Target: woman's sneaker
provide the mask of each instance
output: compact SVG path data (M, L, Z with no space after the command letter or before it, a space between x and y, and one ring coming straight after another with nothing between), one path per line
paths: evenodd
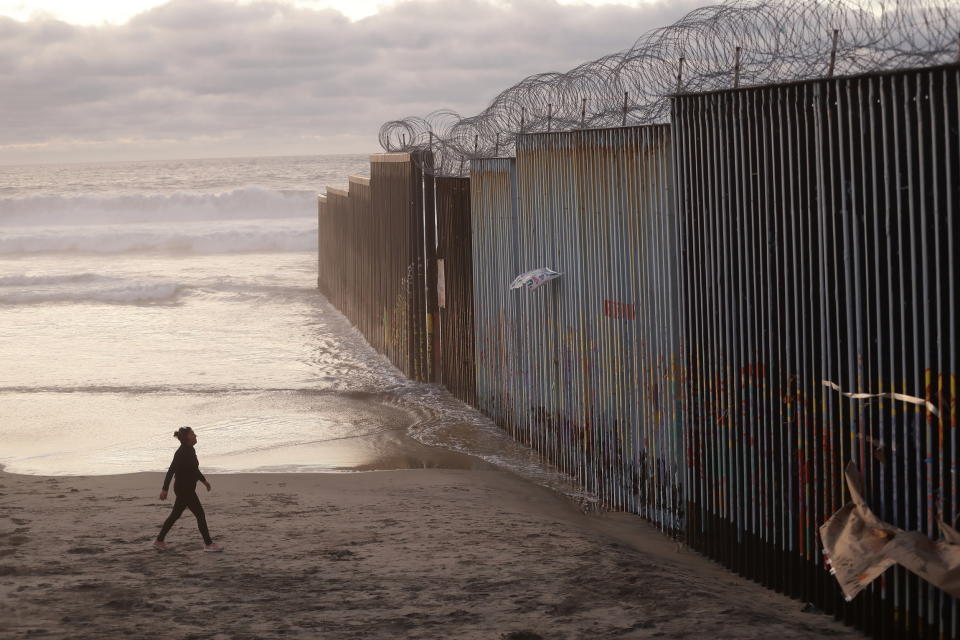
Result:
M215 543L205 546L203 550L206 552L223 552L223 547Z
M160 551L166 551L170 548L168 544L163 541L157 540L153 544L154 548Z

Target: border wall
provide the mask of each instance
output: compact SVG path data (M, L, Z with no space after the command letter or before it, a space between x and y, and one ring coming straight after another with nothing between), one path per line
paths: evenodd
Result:
M515 158L474 158L469 179L430 177L430 158L391 153L372 157L370 185L352 179L348 191L330 189L320 201L320 289L411 379L439 381L612 507L636 513L734 571L822 609L877 638L960 638L958 600L897 565L847 603L829 569L817 529L851 498L842 471L851 460L862 472L866 500L883 523L938 540L938 519L957 520L957 283L960 239L960 67L952 66L673 96L671 124L520 135ZM516 275L541 266L563 273L535 291L509 289Z
M826 567L817 528L849 499L842 472L850 460L860 468L870 506L883 522L939 538L935 519L942 510L948 523L957 517L957 295L960 131L957 66L675 97L673 107L678 213L681 226L689 402L684 424L690 443L688 541L737 572L821 607L877 637L955 638L959 632L957 600L896 565L846 605ZM899 394L915 402L878 396L867 401L848 398L846 393Z
M478 367L478 406L513 434L616 508L638 512L671 531L680 529L682 518L682 436L679 419L679 394L675 377L679 319L676 290L669 126L652 126L526 135L519 139L516 160L476 160L471 168ZM510 290L510 283L518 274L545 265L564 275L538 291Z
M394 153L372 155L370 179L350 177L348 190L328 186L318 205L318 288L361 332L373 347L388 357L393 364L412 380L429 380L432 375L428 307L427 261L434 261L435 241L430 237L432 247L428 256L425 229L424 183L422 168L429 160L428 155Z

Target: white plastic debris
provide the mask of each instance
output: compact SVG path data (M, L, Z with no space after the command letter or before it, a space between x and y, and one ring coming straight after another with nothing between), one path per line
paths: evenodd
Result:
M549 268L544 267L528 271L519 275L511 282L510 289L526 288L528 290L533 290L538 288L544 284L562 275L560 272L556 272Z

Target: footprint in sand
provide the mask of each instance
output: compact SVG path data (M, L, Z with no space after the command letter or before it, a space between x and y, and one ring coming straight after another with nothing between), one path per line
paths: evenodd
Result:
M30 540L30 536L22 535L30 530L25 528L23 529L17 529L17 531L0 534L0 545L9 546L19 546L24 544Z
M73 547L75 548L68 549L67 553L73 554L88 555L99 554L104 552L104 549L99 547Z
M524 630L525 631L516 631L505 633L501 635L502 640L543 640L543 637L536 633Z
M121 611L125 611L144 610L148 605L144 600L135 596L121 596L110 600L103 604L102 606Z

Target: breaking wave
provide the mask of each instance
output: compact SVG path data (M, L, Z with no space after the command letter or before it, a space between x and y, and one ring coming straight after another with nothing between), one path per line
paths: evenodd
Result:
M272 190L259 187L245 187L222 193L200 193L178 192L167 195L153 194L103 196L84 195L76 196L41 195L22 198L0 198L0 227L10 227L73 225L108 225L138 223L162 223L196 221L264 219L314 217L316 212L316 193L296 190Z
M188 222L176 224L125 224L43 227L22 227L5 230L0 237L0 255L68 253L114 254L138 252L155 252L181 254L215 254L241 252L287 252L314 251L317 247L316 218L296 218L283 220L256 220L201 222Z
M112 278L92 273L81 273L79 274L51 275L34 275L22 274L7 276L0 276L0 287L12 287L45 285L79 283L84 283L105 280L112 280Z
M90 288L39 290L23 290L8 292L0 292L0 305L22 305L67 302L75 303L79 302L140 305L173 303L188 289L176 283L166 282L156 282L152 283L138 283L120 284Z

